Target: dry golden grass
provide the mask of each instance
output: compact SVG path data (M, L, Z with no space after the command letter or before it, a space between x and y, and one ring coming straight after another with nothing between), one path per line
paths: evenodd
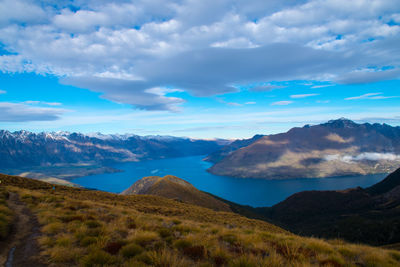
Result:
M42 226L42 235L38 241L42 249L42 254L51 266L268 266L400 266L400 252L362 245L349 244L340 240L326 240L296 236L280 228L261 221L251 220L232 213L214 211L158 197L142 196L121 196L108 193L56 186L54 191L51 186L35 181L18 178L14 181L12 176L7 181L7 188L18 193L37 216Z
M12 222L13 220L13 213L9 208L7 205L6 200L8 196L7 192L4 187L0 187L0 240L5 239L8 235L11 229Z

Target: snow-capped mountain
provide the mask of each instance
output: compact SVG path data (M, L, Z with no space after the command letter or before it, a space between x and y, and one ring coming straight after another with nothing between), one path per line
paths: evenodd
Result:
M108 135L97 133L88 134L64 132L49 132L35 133L23 130L14 132L10 132L5 130L0 130L0 168L16 168L30 166L39 166L56 164L92 162L101 163L115 161L133 161L195 155L204 155L213 152L221 146L216 141L202 140L194 140L187 138L183 138L167 136L146 136L144 137L132 134L117 135L119 134Z

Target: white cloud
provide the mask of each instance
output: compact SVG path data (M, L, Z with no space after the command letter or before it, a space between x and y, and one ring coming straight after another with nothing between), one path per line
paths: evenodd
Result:
M110 1L72 1L2 0L0 4L0 41L12 55L0 55L0 71L48 73L62 77L78 86L101 92L108 99L146 109L176 109L183 100L149 92L153 88L175 87L195 95L206 96L234 92L233 84L258 84L299 79L312 79L350 84L400 78L400 26L387 23L397 21L400 13L400 0L360 0L354 1L336 0L282 1L208 0L164 1L160 0ZM116 82L108 83L111 87L99 86L103 78L119 79L124 88L111 86ZM248 89L252 91L268 91L282 87L269 84ZM371 67L378 71L363 71ZM92 83L83 82L89 78ZM324 85L317 85L312 88L319 88ZM390 65L393 69L383 69ZM133 83L139 79L143 83Z
M384 99L395 98L398 96L383 96L382 93L367 93L359 96L349 97L344 99L347 100L353 100L366 99L375 100Z
M56 106L61 106L62 104L63 103L55 102L51 102L39 101L30 100L22 102L29 105L39 105Z
M230 106L238 106L236 107L240 106L242 106L244 105L239 103L233 102L227 102L226 104Z
M4 90L0 90L0 94L5 94L8 93Z
M359 70L347 73L348 74L343 75L336 80L338 83L347 84L357 84L377 82L377 81L391 79L396 79L400 77L400 68L394 68L396 69L382 70L373 70L367 69L363 70Z
M31 2L33 1L15 0L2 0L0 3L0 26L5 26L9 23L39 23L45 21L47 17L45 11L38 5Z
M250 91L257 92L263 92L272 91L272 90L285 88L288 86L278 85L272 85L266 84L268 85L261 85L249 88Z
M257 103L254 101L248 101L250 102L245 102L245 105L254 105Z
M276 106L275 105L283 106L281 105L288 105L293 103L293 101L276 101L278 102L274 102L270 105Z
M400 155L398 155L391 153L383 153L369 152L365 152L355 156L349 155L341 155L337 154L331 155L327 155L323 158L328 161L337 160L342 161L347 163L351 163L355 161L364 161L362 160L378 161L382 160L395 161L400 160Z
M21 103L0 102L0 122L17 122L40 121L52 121L60 119L61 115L68 111L67 110L55 108L36 107Z
M320 95L318 94L312 93L314 94L304 94L290 95L290 98L298 99L299 98L305 98Z
M314 89L323 88L333 86L333 84L328 84L326 85L315 85L310 88Z

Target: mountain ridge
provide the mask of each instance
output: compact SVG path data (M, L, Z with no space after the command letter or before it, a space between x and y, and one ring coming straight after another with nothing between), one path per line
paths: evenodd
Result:
M292 195L283 201L271 207L265 208L255 208L254 210L260 214L264 215L266 219L297 234L314 236L328 238L343 238L352 242L364 242L373 245L381 245L400 242L400 167L381 181L365 189L360 187L343 190L333 191L328 190L322 191L313 190L300 192Z
M57 165L66 165L72 167L77 164L84 165L95 165L100 168L113 162L136 161L167 158L198 155L204 155L214 151L221 147L222 140L205 140L166 136L140 136L131 134L117 135L101 135L98 133L91 136L80 133L58 132L47 132L35 133L23 130L14 132L0 130L0 168L3 172L15 169L25 173L29 167L41 167L45 168Z
M227 204L206 193L199 190L187 181L172 175L167 175L163 177L153 176L145 177L137 181L131 186L122 192L121 195L153 195L160 196L208 208L218 211L232 211Z
M216 175L231 176L241 178L287 179L296 178L319 178L337 176L362 175L377 173L388 173L395 170L400 162L400 126L395 127L385 124L373 124L367 123L359 124L347 119L342 118L313 126L295 127L284 133L263 136L248 145L234 151L216 162L208 171ZM218 151L224 151L223 147Z

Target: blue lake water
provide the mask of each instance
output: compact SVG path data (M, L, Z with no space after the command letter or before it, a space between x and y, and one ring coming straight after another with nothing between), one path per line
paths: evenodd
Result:
M213 194L222 198L244 205L250 205L256 207L273 205L285 199L294 193L307 190L337 190L360 186L367 187L380 181L387 175L385 174L346 177L301 179L281 180L245 179L212 175L205 170L213 164L201 160L205 157L203 156L188 157L136 162L120 163L110 166L125 172L87 176L74 179L73 182L85 187L97 189L110 192L119 193L129 187L138 180L146 176L155 176L174 175L183 179L189 182L199 189Z

